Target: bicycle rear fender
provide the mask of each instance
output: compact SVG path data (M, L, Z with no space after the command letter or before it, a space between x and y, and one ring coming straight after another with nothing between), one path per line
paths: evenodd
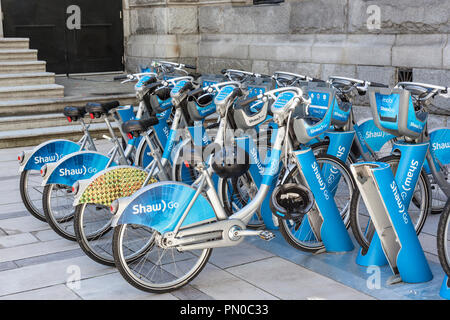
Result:
M89 179L79 181L79 186L75 196L74 206L85 203L93 203L108 206L115 200L122 197L126 197L131 195L142 187L148 175L148 173L142 169L131 166L125 165L123 166L116 166L107 168L99 172ZM156 183L156 180L151 181Z
M73 153L66 156L55 163L49 163L46 167L46 171L43 178L44 178L42 185L44 186L48 184L61 184L71 186L78 180L91 178L93 176L98 172L106 168L106 166L110 160L108 157L98 152L88 151L82 151ZM112 166L116 166L114 162L109 165Z
M130 197L118 199L119 207L113 218L112 227L123 224L135 224L149 227L161 233L173 231L177 225L195 193L196 189L188 185L178 182L166 181L152 184L141 189ZM208 200L200 193L181 226L182 228L196 225L216 220L216 216L212 207Z
M31 150L24 151L24 159L19 168L19 172L26 170L40 170L42 166L48 163L57 162L65 156L72 153L76 152L80 150L80 145L72 141L63 139L55 139L42 143Z

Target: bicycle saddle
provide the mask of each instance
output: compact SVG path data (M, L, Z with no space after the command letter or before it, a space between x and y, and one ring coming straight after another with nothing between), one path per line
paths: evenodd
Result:
M152 116L147 119L141 120L131 120L127 121L122 124L122 128L125 133L130 134L135 137L138 137L142 132L146 132L149 128L159 123L158 118L153 116Z
M117 101L111 101L113 102L101 103L97 103L93 102L87 103L85 108L88 113L90 114L91 118L98 118L102 115L106 114L111 110L120 106L120 103Z
M63 114L68 118L69 122L73 121L77 121L79 118L83 118L87 111L86 111L85 107L66 106L65 108L64 106Z

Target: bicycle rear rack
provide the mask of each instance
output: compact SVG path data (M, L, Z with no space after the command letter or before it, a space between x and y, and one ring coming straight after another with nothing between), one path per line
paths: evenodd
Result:
M409 215L407 209L403 202L399 187L398 187L389 164L378 162L364 162L351 165L351 170L376 230L384 253L394 275L389 282L393 283L399 280L408 283L417 283L429 281L433 278L431 271Z

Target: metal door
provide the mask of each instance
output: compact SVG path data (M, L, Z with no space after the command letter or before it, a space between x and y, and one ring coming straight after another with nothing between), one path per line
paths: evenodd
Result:
M123 32L122 9L122 0L1 0L4 17L4 37L21 37L30 38L30 48L38 50L38 58L47 62L47 70L58 74L71 73L106 72L123 70Z

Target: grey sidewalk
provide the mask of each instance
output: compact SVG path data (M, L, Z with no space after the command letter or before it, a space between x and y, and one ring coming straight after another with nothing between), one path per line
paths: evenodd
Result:
M159 295L142 292L129 285L114 268L103 266L89 259L79 248L77 244L61 238L52 231L47 224L36 220L27 212L20 199L16 157L21 148L0 150L0 299L255 299L259 300L270 299L372 299L377 296L359 291L318 273L307 269L288 256L283 257L284 253L294 254L295 258L301 257L301 253L294 251L283 239L277 238L273 244L254 239L236 247L215 249L207 266L194 281L180 290L170 293ZM433 243L434 217L429 217L423 238L429 257L436 259ZM71 281L79 269L81 281L77 283ZM306 260L314 260L315 256L309 256ZM397 294L387 298L398 298ZM360 279L361 283L365 283L365 279Z

